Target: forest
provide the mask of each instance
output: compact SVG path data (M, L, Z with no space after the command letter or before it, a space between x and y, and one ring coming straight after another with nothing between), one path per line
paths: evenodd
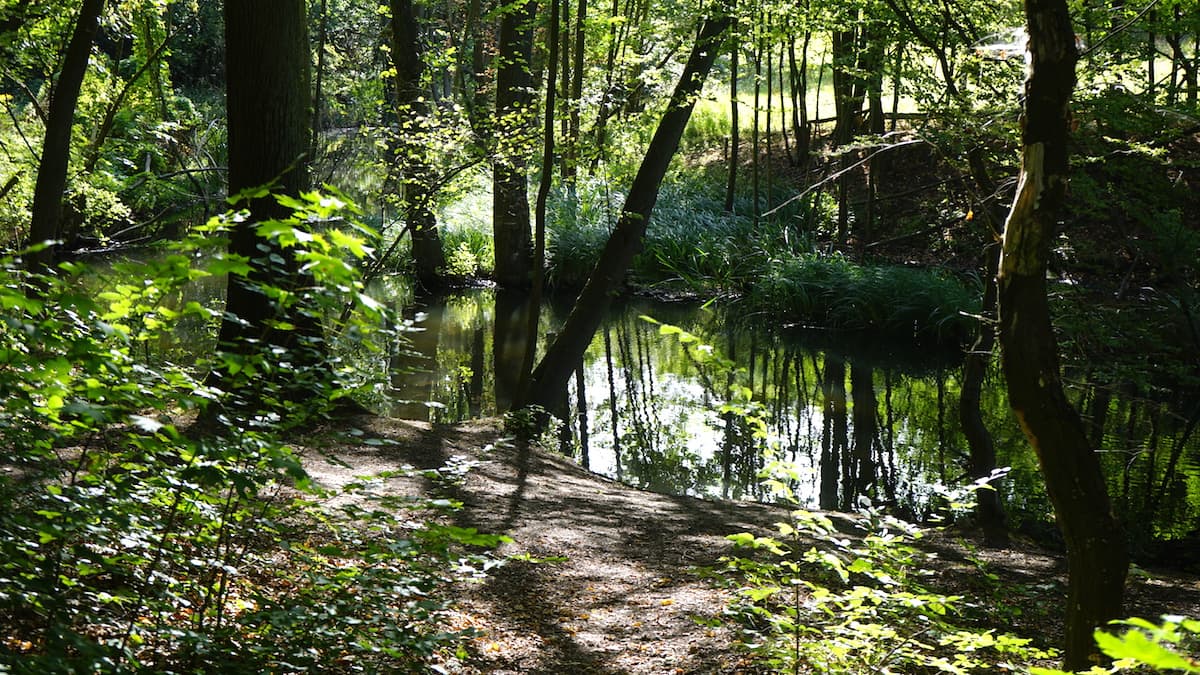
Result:
M959 0L720 0L682 5L671 0L256 0L0 0L0 673L514 672L663 673L1200 672L1200 122L1200 7L1195 0L967 2Z

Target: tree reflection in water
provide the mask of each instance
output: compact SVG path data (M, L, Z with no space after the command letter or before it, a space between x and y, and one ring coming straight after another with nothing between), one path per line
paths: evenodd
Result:
M559 448L592 470L631 484L661 492L741 499L771 499L758 480L768 445L799 468L792 489L806 507L848 510L867 500L915 520L930 517L942 505L937 486L969 484L970 463L956 408L961 382L955 354L933 355L812 336L782 336L735 327L716 314L696 307L636 301L615 306L595 338L561 404ZM1117 383L1081 372L1067 378L1104 463L1117 510L1125 522L1141 526L1140 539L1185 537L1195 529L1200 510L1200 446L1194 433L1200 420L1200 403L1187 392L1146 384ZM528 305L522 297L480 290L408 306L403 311L420 328L390 359L394 404L391 413L439 423L502 413L511 400L527 340ZM1015 528L1049 532L1049 507L1034 458L1008 410L1001 378L991 373L981 395L984 420L994 435L1000 465L1013 468L998 488ZM709 368L689 357L674 338L660 337L658 327L638 318L645 314L693 333L738 364L738 372ZM732 384L749 389L760 406L770 436L762 440L739 416L719 411ZM565 312L551 304L542 313L541 336L560 324Z

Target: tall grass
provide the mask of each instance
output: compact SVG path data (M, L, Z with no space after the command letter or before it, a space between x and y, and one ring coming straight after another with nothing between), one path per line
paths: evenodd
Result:
M896 266L862 266L838 255L818 255L812 243L834 215L829 201L818 197L799 201L767 219L754 220L752 198L741 194L732 213L723 211L723 192L705 180L675 175L664 184L646 234L643 251L636 257L628 274L631 285L665 295L736 298L737 313L781 324L799 323L843 331L864 331L924 342L958 343L971 333L980 289L944 271ZM572 193L560 188L553 192L548 217L546 280L554 288L579 288L587 280L617 220L625 195L599 176L582 177ZM448 260L454 273L487 275L493 266L489 199L484 191L468 192L442 210L442 236ZM771 201L782 204L782 194Z
M980 290L943 270L894 266L861 266L839 256L808 255L774 259L767 264L758 282L750 285L742 299L743 316L760 314L773 316L784 321L820 326L834 330L871 331L900 337L907 336L922 342L955 343L964 341L971 332L974 320L970 315L978 313Z
M811 250L808 226L809 204L798 205L772 219L756 223L748 215L753 209L747 198L736 200L734 213L724 212L720 197L704 182L676 178L663 186L646 234L643 252L635 259L629 276L635 285L704 294L732 291L757 273L753 265L773 255L793 255ZM556 193L549 233L547 278L556 286L579 286L586 280L617 218L625 195L608 191L600 181L581 183L573 201L563 192Z

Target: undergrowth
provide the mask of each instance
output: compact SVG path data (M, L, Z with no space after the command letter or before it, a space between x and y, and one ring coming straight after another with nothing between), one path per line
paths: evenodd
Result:
M933 585L934 555L917 546L926 531L866 504L855 514L827 515L794 508L768 537L745 531L727 536L737 551L701 572L735 592L723 617L704 621L715 626L724 624L736 630L741 645L763 672L869 675L884 673L955 673L1031 672L1037 675L1068 675L1046 665L1058 656L1058 650L1002 631L1004 602L997 597L973 598L939 592ZM706 381L721 415L735 417L755 436L768 460L760 474L764 488L782 503L799 506L794 491L804 473L792 463L778 459L763 418L764 408L742 382L746 372L714 349L678 327L660 324L660 334L677 341L692 360L708 368ZM1200 622L1180 616L1163 616L1161 624L1134 617L1096 630L1097 647L1112 663L1086 671L1091 675L1109 675L1123 671L1200 673L1200 661L1193 657L1200 633ZM951 510L967 509L978 484L941 489ZM982 565L979 571L992 584L994 579Z
M291 445L296 436L326 417L355 377L344 364L327 367L343 335L363 345L363 336L387 322L383 307L364 294L352 258L369 254L372 233L362 228L330 229L347 207L338 200L308 194L292 218L260 224L259 234L294 250L315 283L295 294L263 286L264 297L302 306L326 318L324 336L295 349L320 348L327 359L315 373L291 372L314 360L273 347L247 354L220 354L189 367L147 357L146 344L172 340L175 327L188 318L213 331L222 313L185 293L194 281L224 274L249 275L250 261L220 252L225 235L238 214L214 219L171 252L148 263L129 262L120 267L127 282L99 294L89 290L87 266L64 263L56 276L32 279L13 256L0 259L0 495L6 507L0 514L0 671L20 673L391 672L421 669L433 653L453 649L462 635L442 628L446 582L480 574L494 562L481 552L501 539L441 523L456 504L445 500L400 501L377 496L374 488L390 476L367 477L335 494L315 486L305 468L311 458ZM299 378L313 387L303 402L285 394L286 381ZM205 381L205 373L218 362L224 369L220 390ZM197 415L214 423L186 426ZM383 440L356 437L355 443L382 444Z

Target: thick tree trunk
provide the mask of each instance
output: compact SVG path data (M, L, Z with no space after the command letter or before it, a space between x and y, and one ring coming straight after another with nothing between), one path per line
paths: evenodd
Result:
M855 29L833 31L831 42L833 65L833 91L836 121L833 133L833 141L836 147L848 143L858 131L858 117L861 110L862 100L856 97L855 88L857 77L855 73L858 64L857 33Z
M529 287L532 262L532 244L526 170L529 123L532 118L532 77L531 73L532 29L536 2L526 1L509 8L501 17L495 99L496 103L497 149L493 167L493 228L496 283L505 288L525 288Z
M64 234L60 229L63 194L66 188L71 135L79 95L105 0L83 0L72 36L64 56L62 68L51 98L31 211L29 242L39 243L61 239ZM30 270L43 271L54 262L54 249L49 247L28 256L27 260Z
M445 258L435 216L429 206L433 196L432 171L425 156L430 143L427 120L430 112L423 88L424 63L420 49L419 29L413 0L391 0L391 53L396 72L397 116L400 129L398 162L402 163L402 210L411 239L411 248L417 284L425 290L436 290L444 285Z
M729 14L722 14L705 20L698 38L632 184L620 216L602 254L579 296L565 324L534 372L525 404L539 405L550 410L556 403L560 392L566 387L573 370L589 344L613 295L620 289L631 261L642 246L646 228L658 196L658 191L691 113L697 96L717 54L720 40L732 22Z
M1050 319L1045 276L1053 231L1066 191L1068 166L1069 100L1075 84L1074 66L1078 56L1066 0L1026 0L1025 6L1030 39L1031 60L1026 84L1022 166L1018 188L1006 225L998 282L1002 366L1008 383L1010 403L1038 458L1068 551L1069 577L1065 655L1067 670L1088 668L1098 653L1092 636L1093 629L1120 615L1128 558L1124 536L1112 512L1099 462L1077 414L1065 396L1061 384L1056 341Z
M274 192L294 196L308 189L307 151L311 140L310 56L304 0L265 0L257 2L226 2L224 8L226 52L226 93L228 136L229 195L270 185ZM234 226L228 251L251 259L252 271L246 279L230 274L227 290L226 315L217 338L220 350L241 355L272 345L283 350L293 365L283 395L296 398L313 395L312 385L299 381L298 372L319 372L324 356L320 327L315 316L302 308L282 309L260 291L262 284L294 290L307 283L290 250L273 247L264 254L265 241L255 232L259 222L290 216L290 209L279 205L272 196L241 200L237 206L250 209L250 218ZM216 370L209 379L219 385L225 384L225 374ZM278 321L296 326L289 330L274 327Z

